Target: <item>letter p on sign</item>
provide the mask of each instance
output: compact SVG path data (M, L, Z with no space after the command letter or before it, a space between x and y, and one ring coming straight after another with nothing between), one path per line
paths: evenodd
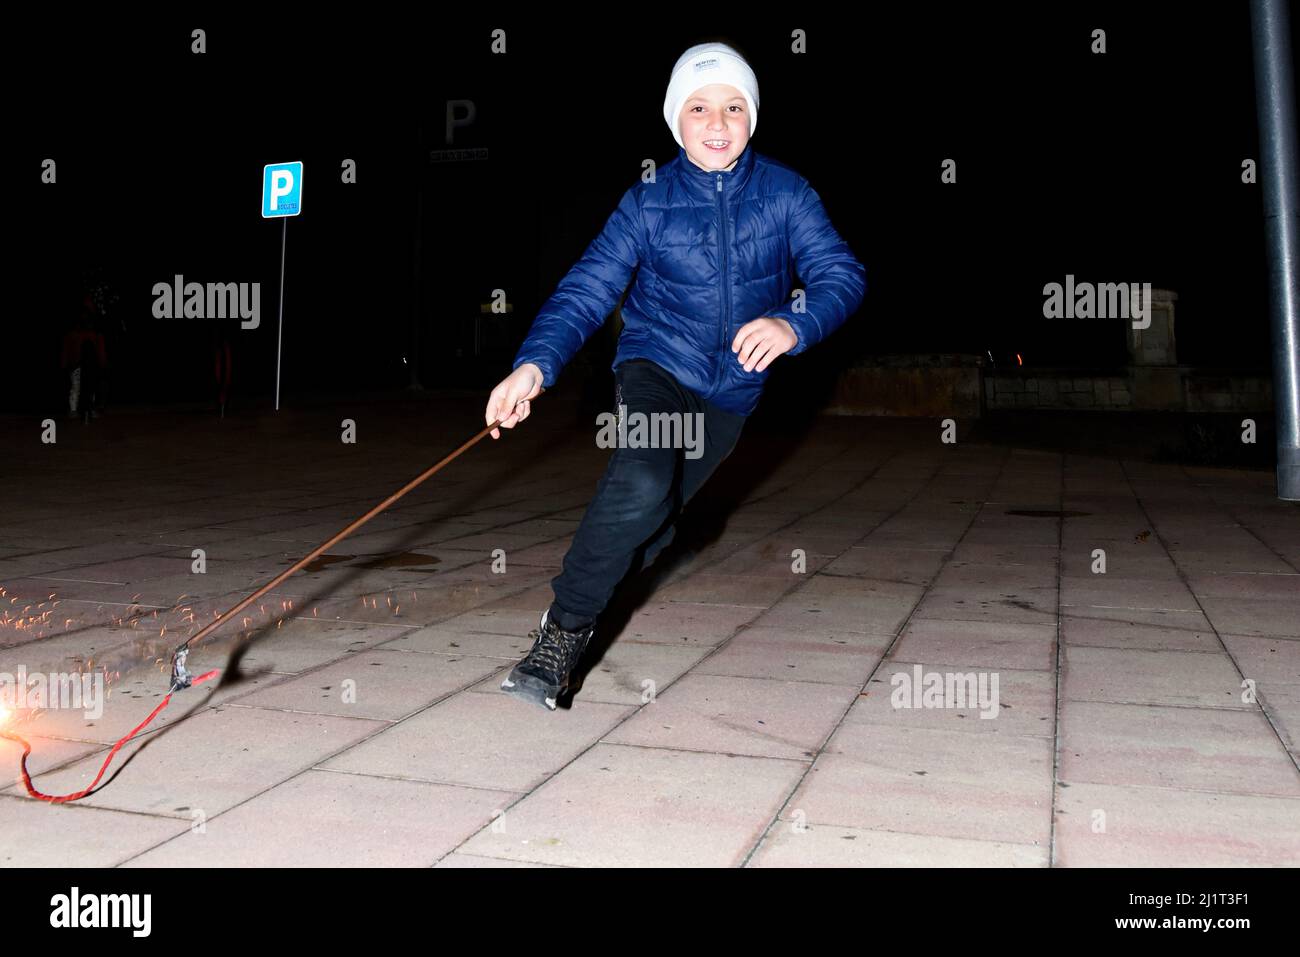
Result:
M301 211L302 177L303 162L288 162L286 163L268 164L264 167L262 213L262 218L274 218L299 215Z

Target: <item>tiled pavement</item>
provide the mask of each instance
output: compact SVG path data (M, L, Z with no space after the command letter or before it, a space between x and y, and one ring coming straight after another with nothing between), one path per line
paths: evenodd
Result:
M501 675L521 654L606 455L559 395L501 443L480 446L330 552L340 559L292 578L191 656L193 670L222 666L239 643L238 680L188 689L121 755L97 792L74 805L45 806L11 785L0 796L0 863L8 865L746 865L1300 865L1300 509L1274 500L1271 473L1193 468L965 441L943 446L933 422L822 418L803 434L751 432L690 512L675 561L626 591L602 633L607 646L569 707L549 714L498 693ZM426 467L476 428L472 401L373 402L228 420L116 410L90 427L59 421L58 442L44 445L34 421L0 421L6 457L0 535L0 673L107 669L114 677L102 717L55 709L10 723L31 740L37 787L58 794L86 786L111 746L158 703L172 646ZM984 693L959 708L927 689L944 675L968 675ZM0 739L0 768L13 781L19 747ZM356 419L358 444L340 443L338 421ZM194 549L205 550L206 573L194 574Z

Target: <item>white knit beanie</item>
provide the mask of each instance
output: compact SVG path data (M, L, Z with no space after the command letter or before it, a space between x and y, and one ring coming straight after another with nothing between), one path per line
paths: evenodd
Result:
M735 49L723 43L706 43L690 47L678 60L673 69L664 104L664 117L677 143L683 147L678 120L686 99L703 87L714 84L728 84L740 90L747 102L749 118L749 135L753 135L757 122L759 95L756 77L749 65Z

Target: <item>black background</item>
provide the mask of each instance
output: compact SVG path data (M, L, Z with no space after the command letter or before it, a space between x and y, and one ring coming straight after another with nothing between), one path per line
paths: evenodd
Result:
M214 322L152 319L152 284L182 273L188 282L262 282L262 328L235 332L237 390L263 396L273 387L281 224L259 218L263 164L304 160L303 214L288 223L284 334L285 392L344 392L405 386L409 356L425 386L488 387L504 374L533 314L599 230L648 157L663 165L678 152L661 114L670 67L689 44L718 38L739 47L756 71L762 100L752 148L805 174L868 272L867 300L834 341L775 374L818 377L860 357L903 352L1022 353L1027 364L1111 368L1124 362L1124 322L1042 318L1045 282L1147 282L1177 291L1179 361L1203 367L1269 369L1261 187L1241 183L1242 159L1258 158L1248 12L1245 3L866 7L852 12L793 8L774 14L685 6L419 14L413 10L289 14L283 23L195 14L82 18L60 13L14 27L9 43L18 59L7 182L15 185L15 311L6 325L3 405L24 412L58 408L67 389L58 371L59 345L95 269L121 298L107 318L112 401L164 403L210 394ZM504 288L514 308L503 347L467 362L467 331L494 288ZM424 163L426 150L441 148L447 99L474 100L476 123L457 132L454 148L487 148L487 162ZM58 184L40 183L42 159L57 159ZM957 184L939 182L943 159L957 159ZM343 158L357 161L357 184L340 183ZM207 53L190 53L193 28L207 30ZM1092 29L1106 29L1107 53L1090 53ZM792 29L807 31L807 54L790 52ZM491 53L492 29L506 29L506 54ZM417 244L417 194L424 206Z

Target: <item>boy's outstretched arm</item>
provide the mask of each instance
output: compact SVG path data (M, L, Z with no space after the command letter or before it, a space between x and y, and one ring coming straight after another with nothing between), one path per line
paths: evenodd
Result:
M795 355L820 342L841 325L861 304L866 288L865 268L835 229L817 193L805 180L790 215L790 244L798 276L804 284L805 294L802 313L794 311L795 301L788 302L765 315L789 323L799 341L786 354Z
M602 326L626 289L641 258L641 220L634 187L627 190L599 234L540 309L513 363L513 369L530 362L541 371L545 388L552 386L562 369L590 336Z

